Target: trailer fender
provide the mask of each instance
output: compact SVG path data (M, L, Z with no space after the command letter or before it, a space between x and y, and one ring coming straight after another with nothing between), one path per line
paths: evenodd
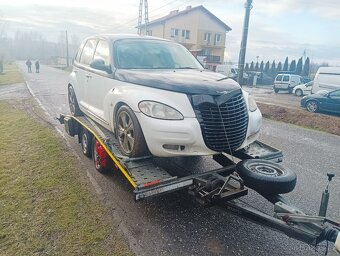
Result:
M271 195L282 194L291 192L295 188L297 177L295 173L287 168L285 168L279 164L267 160L259 159L249 159L239 162L236 166L236 171L244 181L245 185L263 195Z

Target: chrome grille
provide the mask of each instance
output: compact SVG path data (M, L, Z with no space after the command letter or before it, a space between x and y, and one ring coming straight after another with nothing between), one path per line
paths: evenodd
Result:
M230 152L229 148L233 150L237 149L243 142L246 136L248 124L248 114L245 102L242 93L240 92L223 103L218 106L218 105L211 102L204 102L198 105L196 110L196 114L201 126L202 133L206 146L212 150L219 152Z

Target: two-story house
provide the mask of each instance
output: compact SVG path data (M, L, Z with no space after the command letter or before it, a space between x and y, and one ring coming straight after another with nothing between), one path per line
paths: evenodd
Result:
M182 44L196 56L207 69L215 70L217 65L223 63L224 59L224 56L226 33L232 29L201 5L196 7L187 6L185 10L181 11L176 10L169 13L168 15L149 22L149 35L168 39L176 41ZM145 33L145 29L142 28L142 33Z

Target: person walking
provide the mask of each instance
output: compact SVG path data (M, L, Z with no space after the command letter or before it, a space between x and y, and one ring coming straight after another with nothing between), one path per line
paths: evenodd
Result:
M28 68L28 72L31 73L32 72L31 69L32 63L29 58L26 62L27 68Z
M36 73L39 73L40 71L40 64L38 60L35 62Z

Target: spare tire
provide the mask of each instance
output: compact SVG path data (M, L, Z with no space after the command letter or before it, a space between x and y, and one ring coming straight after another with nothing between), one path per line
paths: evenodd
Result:
M236 171L244 181L245 185L261 194L266 195L274 195L288 193L292 191L295 187L297 179L296 174L292 171L284 167L279 164L266 160L258 159L249 159L237 163L236 167Z

